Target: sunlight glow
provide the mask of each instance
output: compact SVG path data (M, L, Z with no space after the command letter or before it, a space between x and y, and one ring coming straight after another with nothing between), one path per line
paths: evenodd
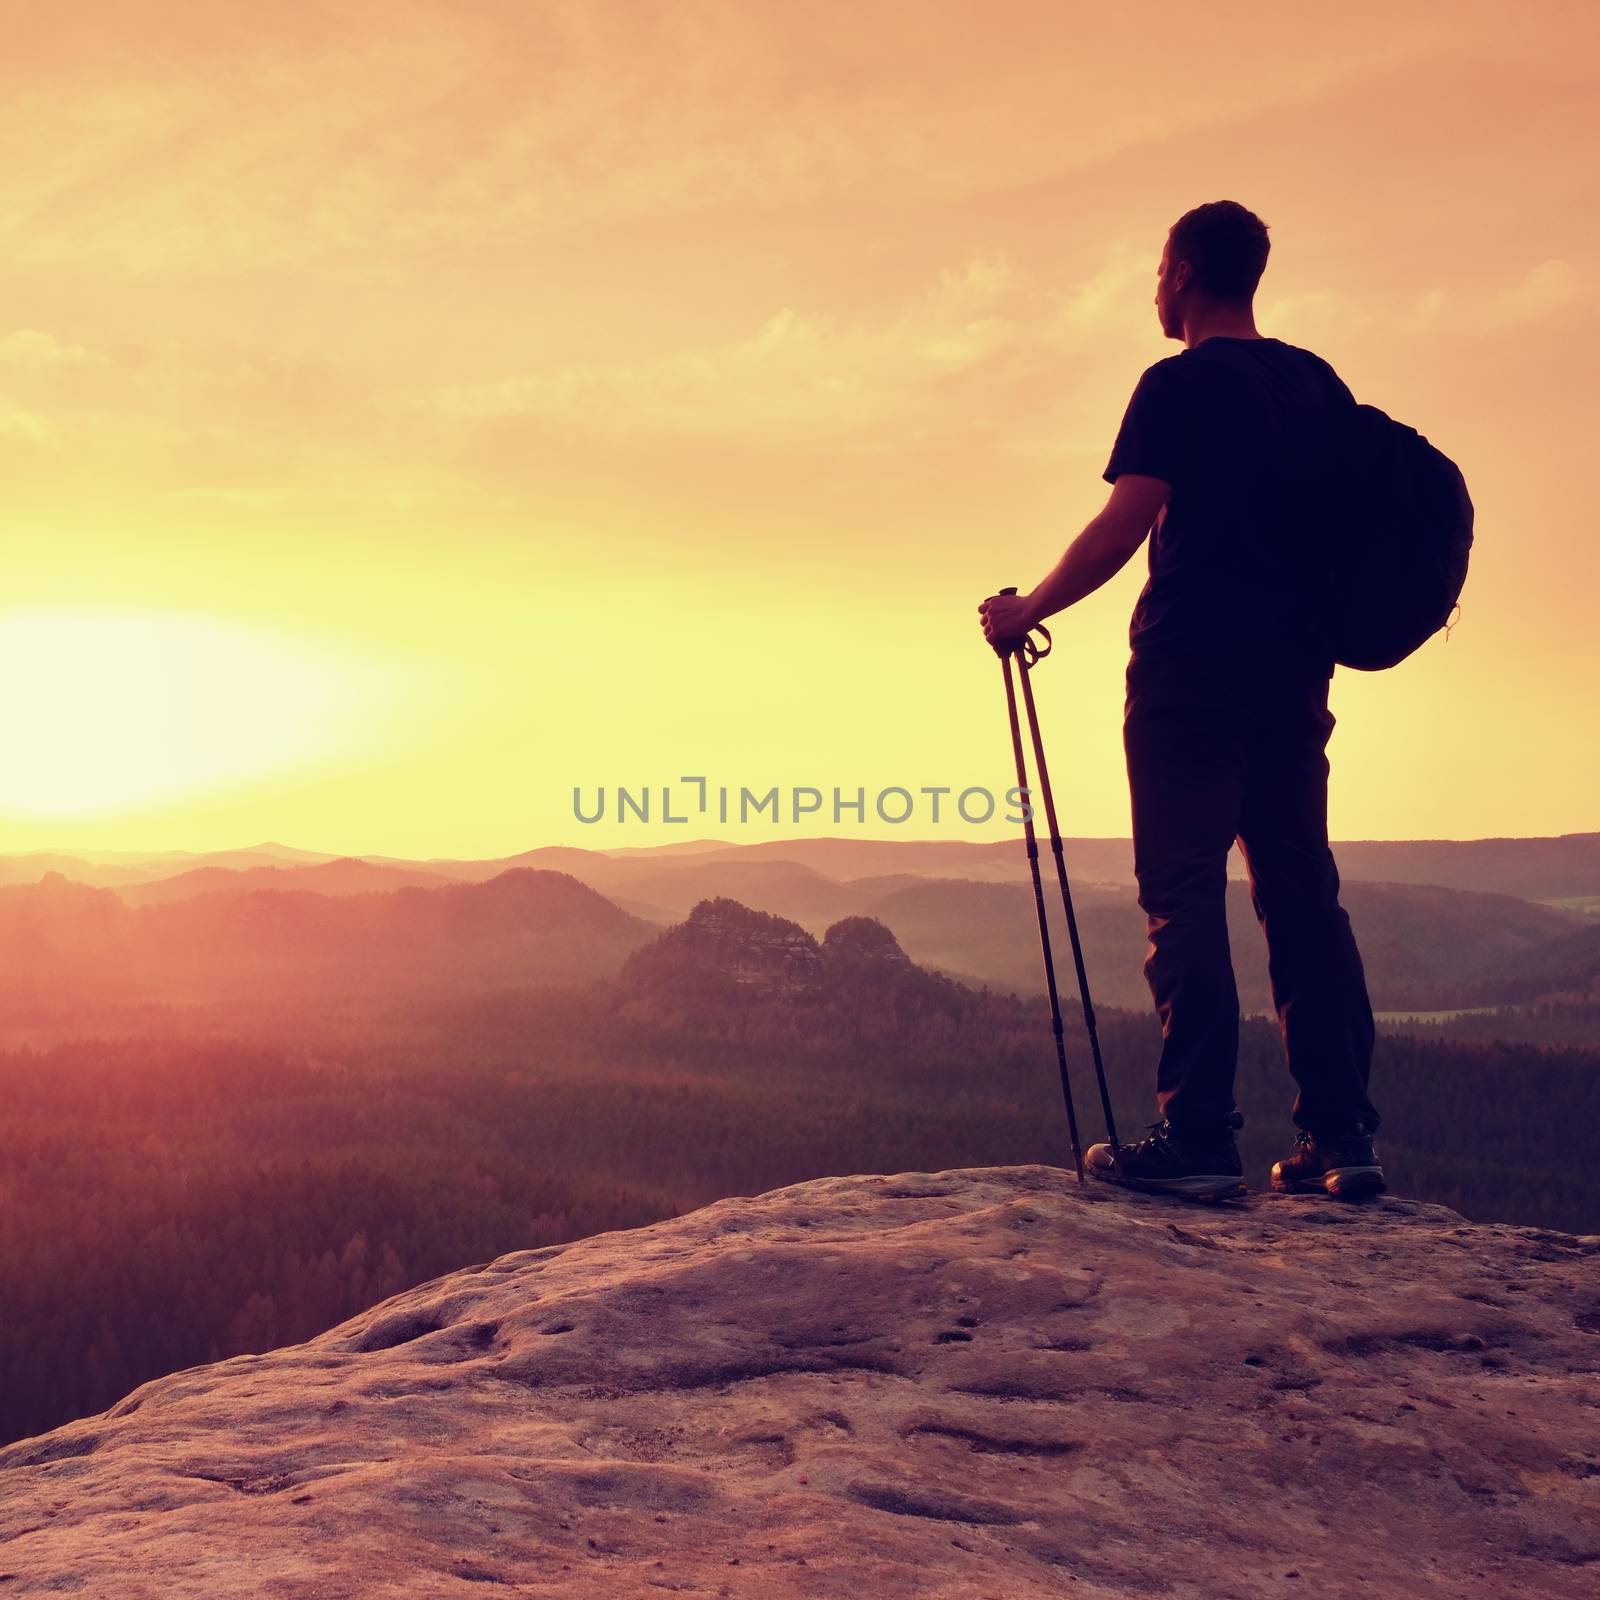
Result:
M128 811L177 796L189 796L328 760L382 702L382 678L373 668L326 646L214 616L148 611L62 610L28 610L0 616L0 754L0 810L33 817L77 817Z

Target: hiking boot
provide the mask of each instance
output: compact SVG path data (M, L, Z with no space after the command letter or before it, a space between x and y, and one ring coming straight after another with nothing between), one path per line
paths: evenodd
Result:
M1303 1129L1297 1136L1295 1153L1273 1165L1270 1178L1272 1190L1283 1193L1322 1191L1339 1198L1360 1199L1386 1190L1383 1171L1377 1160L1371 1136L1364 1131L1320 1136Z
M1242 1180L1242 1165L1232 1132L1244 1122L1236 1112L1232 1124L1212 1133L1186 1133L1165 1120L1151 1125L1151 1135L1136 1143L1120 1145L1114 1155L1109 1143L1096 1143L1086 1152L1085 1163L1088 1174L1102 1180L1149 1192L1168 1194L1199 1200L1216 1200L1242 1197L1248 1192Z

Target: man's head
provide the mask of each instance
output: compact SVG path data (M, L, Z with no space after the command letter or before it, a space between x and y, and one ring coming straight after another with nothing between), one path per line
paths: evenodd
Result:
M1237 312L1248 316L1256 288L1265 267L1270 247L1267 225L1255 214L1234 201L1223 200L1206 203L1185 213L1170 229L1160 262L1155 303L1165 337L1183 338L1185 318L1193 319L1196 312Z

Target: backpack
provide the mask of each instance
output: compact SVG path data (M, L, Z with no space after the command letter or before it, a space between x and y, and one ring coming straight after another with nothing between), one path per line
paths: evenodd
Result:
M1388 669L1407 657L1449 621L1465 582L1475 513L1460 468L1424 436L1370 404L1344 406L1334 432L1322 554L1319 602L1330 653L1337 664L1364 671Z

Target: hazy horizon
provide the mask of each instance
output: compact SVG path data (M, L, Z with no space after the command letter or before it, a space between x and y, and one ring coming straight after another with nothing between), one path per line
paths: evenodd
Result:
M119 858L138 860L277 853L285 860L327 861L350 860L407 862L411 863L507 860L543 849L588 849L607 854L632 852L668 854L733 849L762 844L794 844L841 840L868 844L1016 846L1022 862L1023 841L1021 828L986 836L977 832L932 834L776 832L738 839L690 837L644 843L629 835L627 842L540 842L480 855L444 850L408 855L357 849L326 850L278 839L205 846L158 845L143 849L81 844L71 847L46 843L18 850L0 850L0 860L54 855L111 862ZM1460 844L1527 843L1600 837L1600 829L1581 829L1558 834L1494 834L1456 838L1438 836L1334 838L1331 846L1370 844ZM1130 834L1062 833L1064 843L1131 844ZM1042 817L1035 821L1041 844L1048 836Z

